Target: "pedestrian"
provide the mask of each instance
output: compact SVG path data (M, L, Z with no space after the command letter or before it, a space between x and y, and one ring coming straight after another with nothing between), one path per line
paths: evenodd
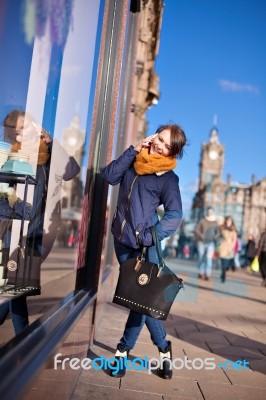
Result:
M197 244L198 252L198 277L201 279L209 280L211 275L212 267L212 261L215 249L215 245L218 235L218 225L217 220L212 207L208 207L207 210L206 216L199 221L195 228L194 235L195 240Z
M235 250L237 239L237 234L235 226L233 220L231 216L226 216L223 224L220 229L220 242L219 246L218 251L221 261L221 282L224 283L226 279L226 271L234 265L234 260Z
M165 249L165 253L168 257L172 258L176 258L176 251L178 243L178 234L176 233L172 235L167 239Z
M190 256L190 249L188 244L185 244L184 249L183 247L183 252L185 259L188 259Z
M246 258L249 268L256 255L256 245L254 235L251 233L249 233L248 237L248 241L246 247Z
M112 226L116 256L120 265L125 261L140 254L143 246L148 246L146 260L151 262L158 263L158 256L152 238L151 227L155 225L160 241L174 233L180 225L182 220L182 206L179 188L179 179L173 171L176 166L176 158L181 158L183 154L183 148L186 143L186 137L183 131L178 125L168 124L159 127L154 136L147 137L134 147L130 146L118 159L113 161L104 169L103 174L110 185L120 184L117 206L113 219ZM133 349L144 324L146 325L151 335L151 340L158 348L162 363L158 371L159 376L165 379L172 379L172 367L171 363L172 355L171 342L166 339L166 332L162 321L130 310L123 335L118 344L115 356L119 361L120 368L116 376L111 372L112 376L123 377L126 372L125 361L129 353ZM157 212L159 205L164 205L164 213L163 218L159 220Z
M240 258L241 254L242 244L241 239L239 234L237 237L236 245L234 251L234 262L235 268L240 268L241 264L240 263Z
M44 222L47 197L49 176L52 150L56 145L56 154L65 169L61 179L67 181L71 179L79 173L80 168L76 161L73 157L68 156L64 149L58 144L53 139L45 129L36 123L33 116L23 110L13 109L5 118L3 122L5 141L11 143L11 152L17 152L21 150L22 144L27 142L34 153L35 143L39 142L37 149L37 163L35 176L37 183L34 189L30 218L27 235L27 252L33 252L33 262L31 280L31 284L35 286L39 286L40 276L40 265L48 255L55 241L58 230L61 225L61 207L60 202L54 202L52 207L53 211L49 219L50 223L48 232L44 233ZM22 295L0 305L0 324L3 324L9 312L11 313L15 334L19 334L29 323L26 295ZM52 198L57 199L56 193L52 193Z
M261 235L259 241L258 247L256 253L259 259L259 263L260 271L262 276L263 282L262 280L262 285L266 287L266 229Z

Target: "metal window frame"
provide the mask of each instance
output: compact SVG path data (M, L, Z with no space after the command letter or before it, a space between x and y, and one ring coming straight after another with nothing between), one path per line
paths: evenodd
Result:
M11 400L20 399L22 395L26 390L30 383L41 369L45 362L62 343L73 327L73 325L82 315L85 310L95 299L96 295L89 291L80 290L71 292L49 311L31 324L20 334L16 336L4 346L0 348L0 398L7 400Z

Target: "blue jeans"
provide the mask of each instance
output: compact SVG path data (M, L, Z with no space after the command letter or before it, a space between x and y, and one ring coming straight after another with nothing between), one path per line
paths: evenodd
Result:
M18 297L11 300L0 305L0 325L3 324L9 312L11 313L11 316L15 333L16 335L20 333L23 329L27 327L29 323L28 316L28 311L26 297L25 295Z
M169 343L166 340L166 332L163 325L162 321L158 320L146 315L140 314L136 312L131 310L128 317L123 336L120 340L120 347L126 350L131 350L135 346L136 342L144 324L146 325L150 333L152 342L159 348L163 351L166 349ZM140 253L140 250L133 249L123 245L116 240L114 242L116 255L120 265L125 261L131 258L137 257ZM155 246L153 246L148 248L146 260L151 262L158 263L158 259L157 252Z
M212 258L214 253L215 247L214 241L209 243L198 242L198 270L200 274L205 274L205 276L210 277L212 268Z
M229 268L233 265L234 259L229 259L221 258L221 281L224 282L225 282L226 278L226 270Z

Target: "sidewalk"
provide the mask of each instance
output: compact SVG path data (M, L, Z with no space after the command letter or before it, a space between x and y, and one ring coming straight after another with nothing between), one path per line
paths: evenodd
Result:
M226 369L218 366L213 370L184 368L174 371L173 380L166 381L153 374L149 375L147 371L128 370L124 379L111 378L106 371L93 369L74 371L67 365L65 370L54 370L52 359L49 368L49 374L43 375L42 386L46 385L46 390L38 391L38 384L26 395L25 399L44 398L67 400L104 399L126 400L141 399L185 399L228 400L233 398L245 400L261 400L266 398L266 329L265 318L266 288L260 286L261 280L258 275L251 275L245 270L228 273L228 280L225 284L219 283L219 271L214 270L212 281L197 280L196 263L183 260L166 260L168 266L174 269L186 281L186 289L179 294L168 319L165 323L168 339L172 341L173 351L173 358L184 359L185 355L189 360L210 358L214 358L216 365L227 360L245 360L249 362L250 370L242 370L232 369L229 364ZM87 357L92 359L102 356L109 358L113 357L117 343L121 337L128 311L109 302L106 306L96 334L95 341ZM159 358L157 349L151 342L148 330L144 327L135 348L130 354L129 359L146 356ZM82 345L82 336L85 332L80 332L76 344ZM76 350L72 357L79 357L81 353ZM196 367L200 365L200 361L195 360ZM63 357L70 353L69 348ZM52 387L52 381L57 384ZM66 340L65 347L69 346Z

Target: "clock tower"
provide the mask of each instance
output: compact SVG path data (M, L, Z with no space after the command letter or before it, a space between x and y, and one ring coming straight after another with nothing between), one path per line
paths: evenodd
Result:
M222 180L222 172L224 161L224 146L220 144L218 135L218 131L216 127L213 127L210 133L210 137L208 142L202 144L200 162L199 190L201 190L205 188L209 185Z
M192 213L192 220L198 220L204 216L206 208L214 205L214 194L217 201L223 200L222 198L224 189L223 190L224 185L222 181L222 172L224 161L224 147L219 140L217 127L214 125L210 133L209 140L207 143L203 143L201 149L201 153L199 167L199 185L198 190L193 200ZM219 195L221 198L218 199Z

